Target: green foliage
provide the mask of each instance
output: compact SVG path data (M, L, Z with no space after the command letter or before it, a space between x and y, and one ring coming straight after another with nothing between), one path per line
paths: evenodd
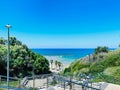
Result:
M112 75L107 75L103 73L100 73L96 75L93 81L96 82L104 82L102 81L110 83L119 84L120 86L120 80L119 82L120 78L120 77L110 76Z
M93 73L98 73L103 71L106 66L105 67L102 63L104 62L100 61L96 61L96 62L90 65L90 72Z
M78 60L73 63L68 68L65 69L63 73L64 75L72 75L72 74L76 74L76 73L84 72L87 73L89 71L89 68L87 68L88 67L90 66L90 63L85 63L85 64L82 62L82 60ZM86 68L85 68L86 67Z
M5 40L2 36L0 39L0 44L5 45L7 41L8 40Z
M17 45L22 45L22 41L21 43L20 41L15 38L17 37L10 37L10 45L14 46Z
M34 70L35 74L38 74L49 73L49 63L47 59L40 55L35 53L31 50L25 45L24 45L18 40L14 37L11 37L10 40L10 75L12 76L23 77L27 75L31 74L32 71L31 70L28 64L29 63L33 62ZM1 66L0 70L0 74L5 75L6 75L7 65L7 47L6 40L4 40L3 37L1 41L0 39L1 44L0 42L0 66ZM5 42L2 42L3 41ZM33 67L32 68L33 70Z
M34 64L35 68L35 73L38 74L44 73L45 74L49 72L49 63L47 59L42 56L41 56L37 54L37 58Z
M53 64L53 60L50 60L51 66Z
M64 72L63 70L63 75L70 75L71 74L71 70L69 66L68 68L65 68Z
M114 76L119 78L120 76L120 66L115 66L113 67L109 67L104 70L104 74L110 76Z
M0 88L0 90L6 90L1 88Z
M10 86L17 87L19 86L20 82L18 81L11 81L9 82ZM7 85L7 81L5 80L6 81L2 80L1 79L0 85L6 86Z
M57 59L55 62L56 68L57 68L58 63Z
M61 62L57 62L57 64L59 68L59 70L62 64Z
M87 73L89 72L89 68L83 68L79 71L82 73L88 74Z
M101 53L102 52L106 52L106 54L109 50L108 47L104 46L105 47L97 47L95 50L95 54Z
M120 64L120 51L118 50L116 51L115 51L108 53L107 57L103 60L101 61L99 61L99 60L93 63L92 64L90 67L90 71L93 73L103 72L105 68L106 69L108 67L119 66Z
M102 48L98 47L95 52L96 52L96 53L92 55L94 57L90 59L92 60L93 58L93 62L85 62L88 61L86 57L83 58L72 63L69 67L70 68L66 68L63 73L64 74L70 75L71 74L75 74L79 75L81 73L89 74L90 73L95 76L94 80L95 82L99 82L104 81L112 83L120 84L120 80L119 82L120 78L120 50L109 51L109 53L107 49L109 48L106 47ZM70 69L71 67L72 69L72 70Z
M36 88L30 87L30 89L28 90L39 90Z

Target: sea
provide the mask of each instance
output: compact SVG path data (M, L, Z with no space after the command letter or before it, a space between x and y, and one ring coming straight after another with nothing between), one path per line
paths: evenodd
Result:
M62 48L58 49L40 49L36 48L38 49L32 49L33 51L44 56L45 57L49 60L56 60L61 62L65 64L70 64L76 60L77 60L88 55L93 54L95 49L91 48L81 48L75 49L77 48L73 49L60 49Z

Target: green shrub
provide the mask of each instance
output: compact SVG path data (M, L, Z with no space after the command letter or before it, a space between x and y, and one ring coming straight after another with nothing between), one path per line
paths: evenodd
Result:
M27 75L31 74L31 73L33 69L33 66L32 68L28 67L30 66L27 64L32 62L32 65L34 65L34 70L35 74L38 74L49 73L49 63L47 59L41 55L35 53L31 50L25 45L14 37L10 37L10 76L21 77L23 77ZM7 41L2 38L2 41L0 38L0 66L1 66L0 70L0 74L2 75L6 75L7 69L7 56L6 58L7 54L7 49L5 41Z
M120 75L120 66L116 66L114 67L109 67L104 70L104 74L110 76L118 77L119 79Z

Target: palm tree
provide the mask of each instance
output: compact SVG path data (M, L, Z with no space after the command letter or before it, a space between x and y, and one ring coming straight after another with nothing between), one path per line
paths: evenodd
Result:
M56 63L58 64L59 68L59 71L62 64L61 62Z
M52 69L53 60L50 60L51 66Z
M58 61L56 59L55 64L57 70Z

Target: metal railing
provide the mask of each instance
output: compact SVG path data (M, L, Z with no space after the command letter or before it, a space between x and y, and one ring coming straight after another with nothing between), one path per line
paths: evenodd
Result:
M7 76L4 76L0 75L0 88L4 88L8 89L7 88L15 90L29 90L30 87L27 87L27 82L28 84L29 80L36 79L44 79L42 78L46 79L46 87L47 89L53 80L58 80L56 81L62 84L60 84L62 89L63 87L64 89L65 90L66 87L69 87L70 89L71 90L76 88L73 86L77 85L81 88L87 88L93 90L101 90L101 88L100 84L96 84L96 83L89 82L86 84L85 85L83 80L78 80L72 77L69 77L61 76L57 74L42 74L40 75L35 75L34 78L31 76L30 77L28 76L24 77L20 82L20 79L19 78L15 78L11 77L9 78L10 80L10 85L11 86L7 87L7 82L5 85L6 79L7 81ZM16 84L16 86L11 84L12 82ZM50 82L49 77L53 78L52 79ZM35 85L35 82L32 84Z
M87 83L87 85L83 83L85 82L81 80L77 80L70 77L61 76L57 74L51 74L53 75L49 74L40 74L42 75L38 75L34 76L34 79L39 79L46 78L46 88L48 88L50 84L54 79L58 81L56 82L61 82L62 83L61 87L64 88L66 88L66 86L70 86L71 88L71 85L76 85L81 86L82 89L83 87L86 88L88 88L92 90L101 90L101 85L99 84L94 83L90 82ZM33 79L33 77L26 77L22 80L21 85L25 87L26 87L26 85L28 81ZM49 77L53 78L52 79L52 81L49 80ZM33 88L35 84L33 81ZM74 88L73 86L72 88Z
M5 90L9 88L10 89L15 90L28 90L28 88L23 88L19 87L22 86L20 84L21 80L18 78L13 77L9 77L9 87L7 85L7 76L0 75L0 89L4 89L2 90L6 89Z

